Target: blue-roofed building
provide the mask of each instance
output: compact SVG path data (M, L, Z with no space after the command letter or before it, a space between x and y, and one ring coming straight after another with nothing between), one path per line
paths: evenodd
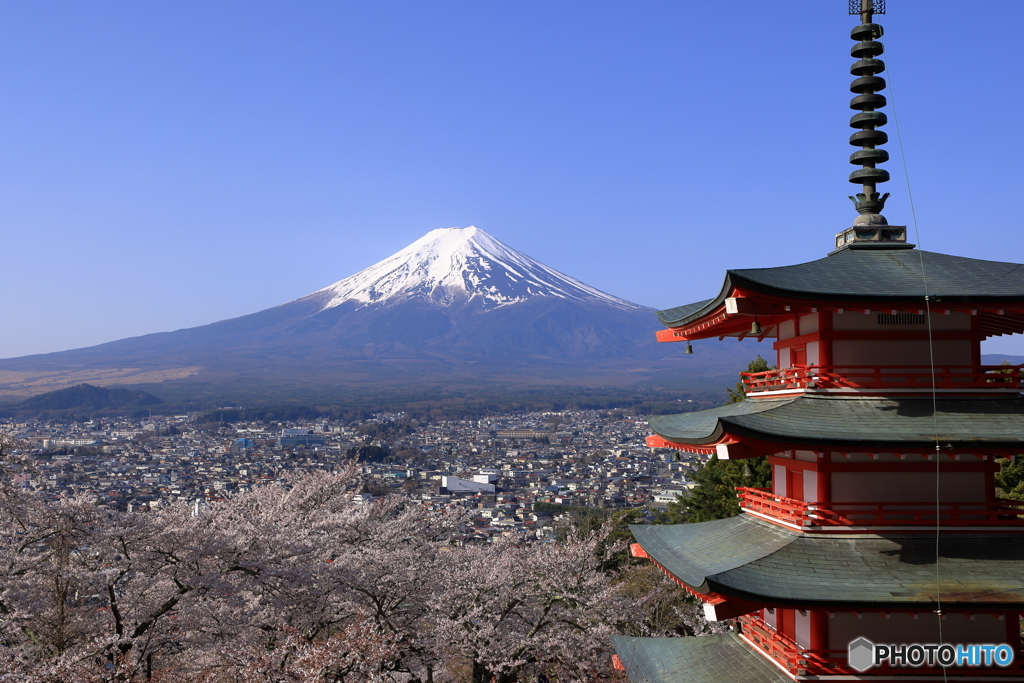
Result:
M231 453L236 453L247 452L255 448L255 444L250 438L237 438L231 445L229 449Z

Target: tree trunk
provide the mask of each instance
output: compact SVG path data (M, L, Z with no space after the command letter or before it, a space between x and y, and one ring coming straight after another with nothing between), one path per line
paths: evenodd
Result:
M491 683L490 678L491 678L490 673L485 666L474 659L472 669L472 683Z

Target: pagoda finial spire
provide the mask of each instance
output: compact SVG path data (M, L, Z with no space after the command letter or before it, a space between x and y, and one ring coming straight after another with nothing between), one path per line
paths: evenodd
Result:
M889 141L886 133L877 129L887 123L887 116L878 110L886 105L886 97L878 93L886 88L886 81L877 74L885 70L885 64L879 57L885 49L879 39L883 34L883 27L873 22L873 14L885 14L885 0L849 0L850 14L860 16L861 24L852 30L851 37L856 43L851 50L851 55L858 60L851 66L851 74L856 76L849 89L855 94L849 106L858 112L851 117L850 126L858 130L850 136L850 144L860 148L851 155L850 163L863 167L850 173L849 181L863 186L862 192L850 197L860 214L855 221L854 226L886 225L887 221L881 214L889 194L880 195L876 188L878 184L889 180L889 172L876 166L889 160L888 152L878 147Z

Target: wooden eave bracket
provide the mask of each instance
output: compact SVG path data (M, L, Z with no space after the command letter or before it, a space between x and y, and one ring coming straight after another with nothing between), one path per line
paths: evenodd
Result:
M758 316L770 317L775 316L792 316L812 312L812 306L773 299L768 299L758 296L749 296L735 290L732 296L724 300L725 311L727 315Z
M921 301L887 302L804 300L783 299L734 286L721 305L699 319L683 325L659 331L657 335L658 341L682 341L734 335L746 336L736 324L724 325L731 317L759 316L762 327L776 325L783 318L827 311L838 314L907 313L924 314L926 309ZM1005 304L948 305L936 300L931 306L931 311L936 314L962 313L983 318L989 336L1024 332L1024 308L996 308Z
M785 304L780 302L747 296L734 290L734 295L725 299L722 305L717 307L699 319L688 323L655 332L658 342L687 341L716 337L736 336L742 339L749 335L749 317L758 316L764 332L758 336L759 342L774 332L779 322L790 317L815 310L807 306Z
M635 558L642 559L651 559L649 555L643 548L640 543L633 543L629 545L630 555Z
M761 609L763 605L745 600L725 597L717 594L710 594L716 596L714 599L703 601L703 608L705 619L710 622L720 622L755 612Z
M645 440L647 446L653 448L663 448L701 455L717 455L719 460L735 460L748 459L761 456L777 456L781 453L802 450L818 452L820 461L832 462L822 457L821 453L837 453L849 459L851 451L869 453L875 450L879 453L902 453L906 455L919 455L929 462L934 459L934 452L909 448L902 450L897 446L890 449L867 448L853 449L848 446L831 446L824 448L819 444L811 443L791 443L774 442L755 439L726 432L716 441L703 444L687 444L672 442L656 434L648 435ZM973 456L995 468L994 459L998 457L1013 458L1020 449L1001 447L984 448L977 445L956 450L959 456ZM942 460L944 466L949 465L953 455L947 453Z
M716 441L703 444L683 444L670 441L655 433L646 437L645 442L648 447L655 448L665 448L703 455L717 455L719 460L730 460L747 459L777 452L782 449L782 445L767 443L754 443L744 438L740 438L730 434L726 434Z
M716 444L716 454L719 460L734 460L752 458L762 453L755 453L749 445L733 440L729 440Z
M718 335L717 326L726 321L727 317L723 307L718 307L709 314L698 320L680 326L656 331L656 337L659 342L684 341L710 337Z
M725 298L725 310L727 315L756 315L765 313L754 301L746 297L734 297Z
M927 309L923 301L849 301L779 298L771 295L736 287L730 292L731 296L725 299L725 311L730 314L767 316L788 314L797 315L827 311L839 314L859 313L863 314L880 313L905 313L924 314ZM1009 321L1024 316L1024 308L1009 306L1004 303L947 304L939 300L933 300L929 309L935 314L944 315L959 313L967 315L999 317Z
M690 340L683 328L678 329L670 328L656 331L656 338L658 342L665 342L688 341Z
M646 446L653 448L664 448L702 455L716 455L718 442L714 442L707 444L683 444L670 441L656 434L653 434L646 437L645 442Z

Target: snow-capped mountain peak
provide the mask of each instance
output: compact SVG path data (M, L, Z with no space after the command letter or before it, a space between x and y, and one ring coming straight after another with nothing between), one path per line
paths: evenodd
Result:
M428 300L439 306L447 306L460 301L473 301L485 308L495 308L538 297L552 297L588 303L597 303L626 310L635 310L643 307L605 293L555 270L504 244L479 228L472 226L464 228L435 229L400 251L376 264L310 295L324 300L323 310L351 302L358 303L361 307L402 301L415 298Z

